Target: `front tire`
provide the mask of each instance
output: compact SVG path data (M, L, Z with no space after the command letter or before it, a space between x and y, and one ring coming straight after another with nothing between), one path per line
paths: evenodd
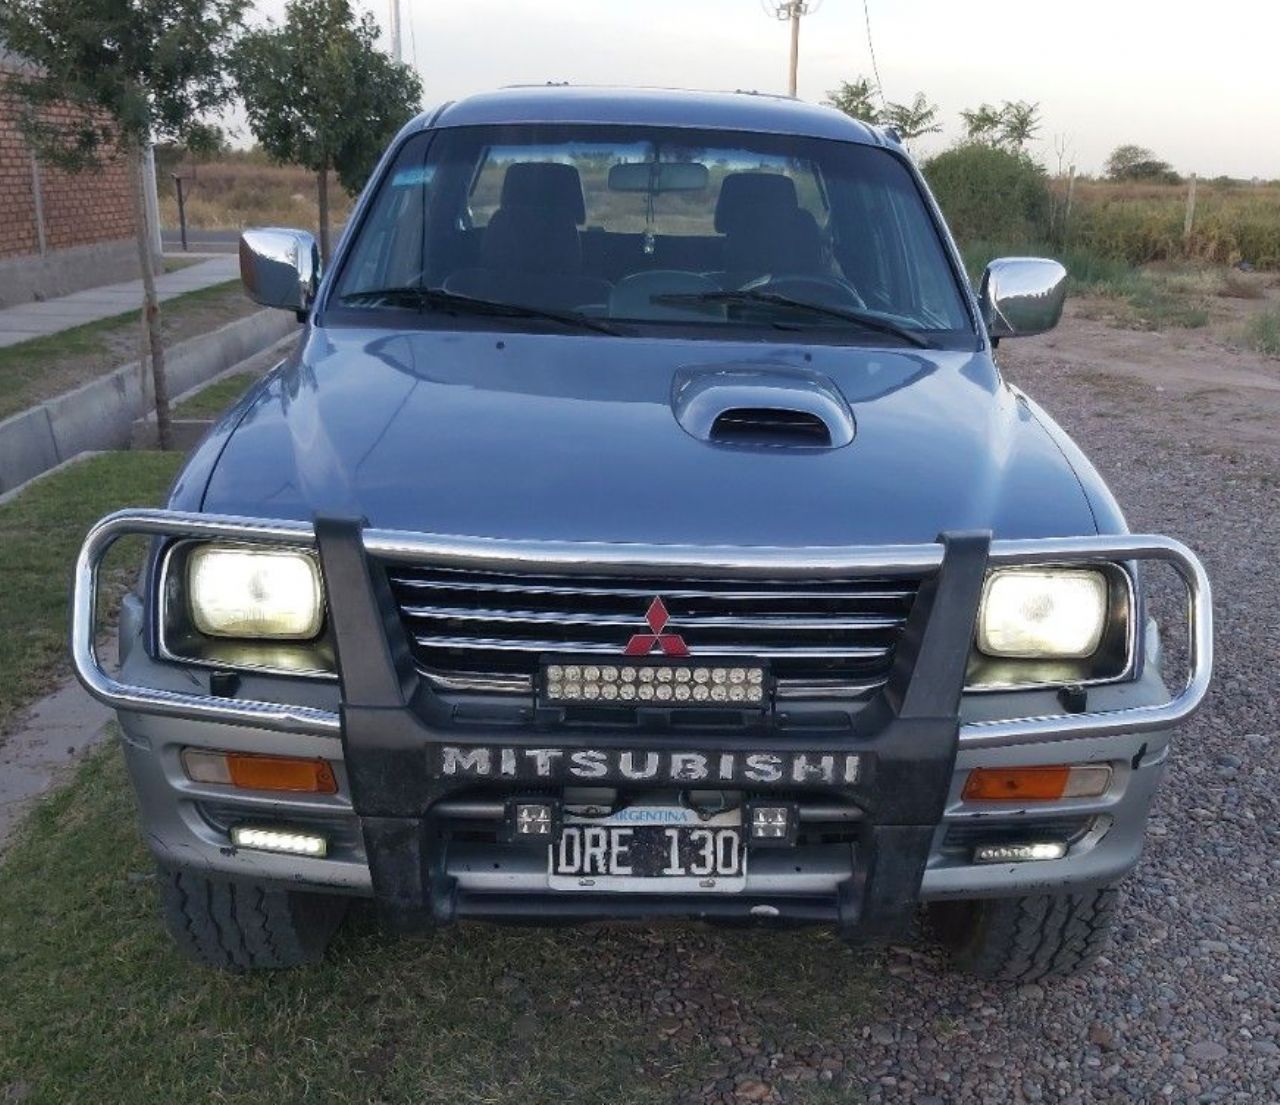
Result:
M1023 982L1075 974L1089 967L1107 947L1119 897L1115 885L1069 894L932 903L929 908L930 922L957 969L984 978Z
M162 887L164 920L172 938L187 956L202 965L234 972L292 967L320 960L346 909L346 899L338 896L289 891L268 884L210 877L188 870L162 870L159 875Z

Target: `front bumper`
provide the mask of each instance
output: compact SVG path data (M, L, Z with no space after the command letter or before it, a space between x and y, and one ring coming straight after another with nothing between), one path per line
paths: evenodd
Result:
M78 673L92 693L121 712L128 760L152 849L166 863L375 897L390 923L405 928L467 917L563 919L670 914L733 918L768 917L831 922L847 933L873 937L898 933L919 899L1023 893L1111 880L1137 861L1148 805L1167 753L1167 731L1195 711L1208 687L1212 644L1208 585L1198 561L1174 541L1131 537L992 543L986 535L946 535L937 546L868 550L730 550L518 545L370 532L351 522L322 521L312 526L134 511L105 520L89 535L77 569L72 645ZM457 724L448 700L418 679L401 641L382 570L369 553L384 559L553 564L557 570L678 575L694 566L724 572L808 575L907 570L925 577L885 688L840 731L805 722L783 731L681 733L666 727L617 733ZM548 890L546 852L486 838L485 808L530 786L561 788L574 751L636 749L669 754L694 750L705 759L802 753L816 763L857 756L859 769L825 777L751 780L752 793L802 796L801 810L834 815L796 848L753 852L744 891L727 895L597 894ZM93 652L92 616L97 566L108 545L126 532L317 545L337 644L341 691L323 683L245 676L234 699L209 694L207 673L153 661L139 644L144 630L138 608L123 623L124 665L119 679L106 675ZM1090 689L1089 713L1064 714L1050 691L965 696L964 672L982 580L991 564L1131 558L1165 559L1181 574L1189 594L1191 662L1187 687L1170 699L1152 665L1133 683ZM335 763L338 795L297 799L192 784L181 769L180 751L191 746L321 757ZM965 776L976 765L1111 762L1114 784L1103 797L1028 810L975 811L960 798ZM1085 825L1062 860L976 867L948 842L959 826L971 834L983 815L1002 824L1053 816ZM332 845L326 859L278 856L230 847L228 825L250 817L324 830ZM504 775L507 752L529 770ZM456 769L483 762L494 766L490 775Z

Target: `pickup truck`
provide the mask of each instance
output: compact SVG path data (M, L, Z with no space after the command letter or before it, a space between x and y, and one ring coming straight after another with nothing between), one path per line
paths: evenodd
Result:
M1103 948L1120 880L1136 863L1173 730L1201 704L1213 666L1210 588L1196 556L1171 538L1133 535L1099 473L1045 411L1000 376L996 344L1056 325L1067 274L1050 259L997 259L973 288L929 188L894 134L825 108L767 95L541 87L480 94L425 113L402 129L370 180L324 273L311 235L281 228L245 231L239 250L246 289L258 303L298 313L298 347L220 419L186 462L164 510L128 510L103 519L88 535L76 566L71 651L81 681L117 712L144 833L161 867L166 921L176 942L199 962L232 970L289 966L319 958L352 899L372 899L386 925L411 932L468 919L549 923L676 916L729 925L819 923L850 940L908 940L922 917L961 970L1019 980L1079 970ZM120 664L108 670L96 652L95 613L101 557L121 536L149 539L145 572L120 611ZM1168 689L1143 584L1152 560L1171 567L1188 605L1185 679Z

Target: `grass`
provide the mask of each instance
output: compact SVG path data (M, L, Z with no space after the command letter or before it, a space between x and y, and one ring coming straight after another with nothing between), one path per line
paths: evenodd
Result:
M215 418L228 408L260 377L256 372L234 373L215 381L175 408L173 416L183 419L204 419Z
M809 1022L820 1021L824 1033L856 1034L869 1013L867 962L814 930L769 934L619 926L548 930L464 925L423 940L395 940L364 919L348 920L323 966L284 973L237 976L195 969L179 958L156 920L157 890L136 828L119 752L110 747L94 752L71 785L38 806L0 867L0 970L7 994L0 1006L0 1100L23 1094L26 1105L143 1105L204 1100L236 1105L265 1102L447 1102L451 1105L524 1105L532 1103L659 1105L697 1088L717 1054L718 1016L709 1008L704 1029L689 1038L669 1034L649 1003L656 987L711 986L744 1009L768 1001L763 1023L780 1050L811 1042ZM850 1098L817 1086L795 1086L787 1100L805 1105Z
M1250 347L1259 352L1272 357L1280 357L1280 308L1273 307L1257 313L1250 318L1246 328L1246 340Z
M67 672L67 604L70 567L85 531L102 515L127 505L150 505L160 502L182 459L178 454L136 452L101 454L43 478L0 508L0 734L4 733L19 710L50 690L51 681ZM131 575L129 553L122 549L119 557L107 562L117 593Z
M141 345L140 311L135 310L0 349L0 419L80 385L139 357ZM166 343L178 342L252 313L257 309L244 295L238 281L230 281L184 294L164 302L160 309Z

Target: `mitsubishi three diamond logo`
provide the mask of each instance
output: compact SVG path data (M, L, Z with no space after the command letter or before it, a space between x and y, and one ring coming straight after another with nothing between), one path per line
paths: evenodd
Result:
M648 656L656 650L669 657L686 657L690 655L689 649L681 634L663 632L669 621L669 613L661 597L655 597L648 608L645 618L651 632L634 634L630 639L625 649L625 655L631 657Z

